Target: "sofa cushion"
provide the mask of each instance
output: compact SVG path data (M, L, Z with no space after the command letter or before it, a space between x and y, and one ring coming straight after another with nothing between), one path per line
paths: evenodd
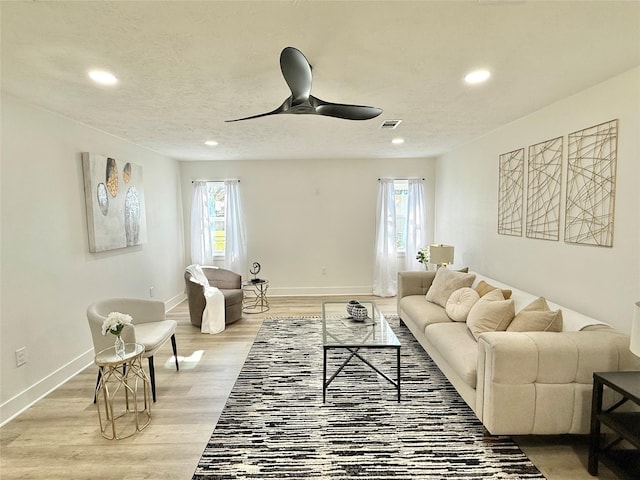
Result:
M481 297L474 305L471 309L468 315L466 324L477 341L480 333L495 331L505 331L512 320L515 314L513 299L505 300L500 289L495 289Z
M425 295L412 295L401 298L400 302L400 315L402 318L404 312L421 331L423 333L427 324L444 322L451 323L451 321L443 308L435 304L425 301Z
M475 289L481 298L482 297L491 291L498 288L488 283L481 279ZM501 289L504 299L509 299L512 294L512 290L508 289Z
M445 310L451 320L459 322L465 322L469 312L472 307L480 298L479 294L473 289L469 287L464 287L457 290L452 293L447 301Z
M521 310L515 317L507 328L507 331L516 331L520 332L531 331L543 331L558 332L562 331L563 323L562 312L560 309L551 311L546 301L543 297L539 297Z
M477 358L478 346L475 340L464 323L452 322L427 325L425 335L431 343L446 360L449 365L460 377L464 382L473 388L476 388L477 374Z
M475 279L475 274L459 272L454 270L450 270L446 268L439 268L436 274L432 284L426 294L426 300L446 308L446 303L450 296L454 291L464 287L470 287Z
M145 345L145 356L152 356L175 332L177 325L177 321L173 320L165 320L161 321L137 324L135 326L135 334L136 342Z
M514 301L514 307L516 312L520 312L519 311L538 297L538 295L534 295L523 291L494 279L481 275L476 272L476 279L471 288L476 288L483 280L489 284L503 290L511 290L512 292L510 299Z

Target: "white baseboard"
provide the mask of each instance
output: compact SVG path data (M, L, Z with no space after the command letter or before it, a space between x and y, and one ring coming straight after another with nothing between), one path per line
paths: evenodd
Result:
M79 373L94 362L94 352L92 347L91 349L77 357L68 363L33 385L0 405L0 427L4 425L16 417L21 413ZM89 389L87 392L89 400L92 393Z
M326 296L349 295L372 295L372 286L350 286L346 287L285 287L269 288L266 296Z
M179 304L187 298L187 297L186 293L182 292L182 293L176 295L170 299L164 302L165 304L165 311L169 311L170 310Z

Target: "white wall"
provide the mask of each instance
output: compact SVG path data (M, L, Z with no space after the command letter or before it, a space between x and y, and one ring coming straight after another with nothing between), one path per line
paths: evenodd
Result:
M487 275L604 321L629 333L634 302L640 299L640 146L640 68L636 68L592 88L558 102L501 128L438 159L437 163L436 212L436 241L455 245L457 261ZM617 118L619 121L618 155L613 248L575 245L564 243L562 217L560 242L497 235L498 155L563 135L565 139L563 181L566 182L567 134ZM566 184L561 195L566 196Z
M247 228L249 265L256 260L263 266L259 277L270 280L270 295L302 295L371 293L372 286L377 186L379 177L424 177L428 222L433 222L434 175L435 159L366 159L362 160L314 160L181 162L181 170L185 226L186 263L190 263L189 236L189 224L193 180L220 180L234 178L240 179ZM250 278L248 272L242 272L244 278ZM324 266L326 274L321 274Z
M183 296L182 262L184 258L178 163L125 141L48 112L30 106L11 96L2 94L1 259L1 315L0 319L1 373L1 422L6 420L93 361L93 348L85 313L88 303L104 297L127 296L149 298L149 286L155 286L155 298L171 303ZM84 151L107 155L142 165L144 173L148 242L140 246L96 254L89 253L87 234L81 156ZM27 364L16 368L15 349L27 347ZM87 385L87 398L91 399L93 385Z

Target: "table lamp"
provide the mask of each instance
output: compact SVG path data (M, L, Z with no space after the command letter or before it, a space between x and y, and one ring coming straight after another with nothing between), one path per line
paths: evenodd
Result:
M631 334L630 349L632 353L639 357L640 357L640 301L635 303L634 308L633 322L632 325Z
M447 264L452 264L454 260L454 247L440 244L434 244L429 246L430 263L436 264L438 268L445 266L445 268Z

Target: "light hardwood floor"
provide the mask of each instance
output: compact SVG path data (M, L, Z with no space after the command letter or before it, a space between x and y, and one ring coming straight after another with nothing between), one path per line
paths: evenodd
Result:
M99 433L97 411L92 401L97 368L90 366L6 425L0 429L0 476L2 480L25 479L69 480L80 479L190 479L212 432L264 318L320 315L322 300L335 300L341 297L271 297L271 310L263 314L246 315L219 335L204 335L189 323L186 301L167 314L178 321L177 338L180 371L176 372L169 342L156 356L157 401L152 407L152 420L147 428L132 438L121 440L105 440ZM593 479L586 471L587 442L585 437L562 436L558 437L518 437L516 441L547 478L556 480ZM362 296L354 298L374 300L385 314L396 314L396 300ZM601 466L601 479L616 478Z

